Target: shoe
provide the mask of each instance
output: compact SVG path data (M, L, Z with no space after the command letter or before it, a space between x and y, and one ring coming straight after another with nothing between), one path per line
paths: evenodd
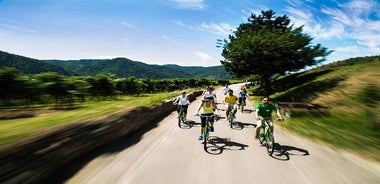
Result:
M210 132L214 132L214 127L212 126L210 126Z
M198 139L199 140L203 140L203 135L200 135Z

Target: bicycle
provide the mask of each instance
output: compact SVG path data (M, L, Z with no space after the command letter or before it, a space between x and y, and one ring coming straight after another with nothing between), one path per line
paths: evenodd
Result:
M240 105L240 109L243 114L244 111L244 107L246 104L245 99L242 99Z
M229 106L228 109L228 114L227 118L229 122L230 126L230 128L233 128L234 112L233 114L233 106Z
M210 127L209 125L210 119L211 119L215 117L215 115L210 115L206 116L204 115L200 115L200 116L200 117L204 117L206 119L205 126L202 130L203 140L204 147L205 151L207 148L207 144L210 132L209 127ZM199 114L197 114L198 116L199 116Z
M270 155L272 155L274 150L275 141L272 128L272 127L269 125L273 123L273 120L269 119L262 119L262 125L258 136L258 140L261 145L264 145L264 141L265 141L265 145L268 153Z
M178 125L181 129L182 128L182 124L183 124L187 123L185 122L184 111L184 107L180 105L178 108L179 108L178 117L177 116L178 120ZM176 105L178 104L173 104Z

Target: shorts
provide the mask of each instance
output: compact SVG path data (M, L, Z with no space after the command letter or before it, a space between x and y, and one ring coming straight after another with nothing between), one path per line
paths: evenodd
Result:
M210 116L215 114L211 113L209 114L201 114L200 119L201 117L201 127L205 127L206 123L206 118L209 118L209 122L211 123L214 122L214 117L210 118L212 117L202 117L205 116Z
M245 102L246 101L246 97L239 97L239 103L242 103L243 100Z
M227 110L229 107L233 107L233 109L236 109L237 108L237 104L233 104L227 103L229 104L225 104L227 105L225 106Z
M269 117L263 118L261 116L257 122L256 128L259 127L261 127L262 123L262 121L263 119L268 120L272 120L270 124L271 127L273 127L273 121L271 117Z
M178 105L177 108L177 112L179 112L181 107L183 108L185 114L186 112L187 114L188 105Z

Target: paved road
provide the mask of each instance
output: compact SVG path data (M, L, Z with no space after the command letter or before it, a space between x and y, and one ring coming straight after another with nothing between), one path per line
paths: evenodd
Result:
M238 112L236 120L240 125L231 130L226 120L222 119L215 123L215 131L210 135L216 140L214 145L210 145L207 150L203 150L203 144L197 138L200 131L200 118L193 116L196 106L201 102L199 97L189 108L189 119L195 122L192 127L179 128L176 123L176 116L175 112L156 125L141 133L137 133L110 146L101 148L75 164L63 169L62 176L56 175L59 181L72 184L83 183L92 184L96 183L113 184L117 183L130 184L215 184L278 183L325 183L335 184L340 183L362 183L371 184L380 183L380 166L368 163L347 153L340 153L330 149L302 139L276 128L275 135L277 143L275 152L272 157L267 154L265 148L259 145L258 141L252 139L255 125L254 112L247 111L244 113ZM218 101L222 101L222 92L218 90ZM233 85L236 95L239 86ZM248 109L253 109L252 105L248 104ZM224 107L220 103L219 108Z

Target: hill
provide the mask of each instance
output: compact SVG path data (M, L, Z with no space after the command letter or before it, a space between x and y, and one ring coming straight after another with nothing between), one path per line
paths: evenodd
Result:
M48 72L54 72L59 73L59 74L68 76L74 74L71 72L69 72L58 66L44 62L43 62L39 60L26 57L8 53L6 52L0 51L0 68L7 67L11 67L15 68L20 72L24 74L34 74Z
M282 127L292 132L320 143L324 143L336 149L343 149L354 153L362 157L380 162L378 155L378 150L380 150L380 116L378 112L380 111L380 56L370 56L366 57L353 58L329 64L297 74L285 76L276 80L274 84L277 92L272 97L277 101L282 103L282 111L290 117L283 123L277 123ZM296 105L284 105L284 102L290 102Z
M24 74L36 74L46 72L55 72L62 75L69 76L75 75L92 76L99 74L111 73L116 75L118 77L126 77L133 76L139 78L149 78L153 79L172 78L196 78L219 79L230 79L231 77L229 73L225 71L224 66L206 67L195 66L193 67L184 67L176 65L151 65L125 58L103 59L92 59L70 60L39 60L0 51L0 68L7 67L12 67Z
M223 66L203 67L198 66L188 67L176 65L152 65L146 64L142 62L135 61L125 58L114 58L116 59L111 59L93 60L89 59L83 60L71 60L67 61L57 60L44 60L45 62L59 66L66 70L71 71L79 75L95 75L101 73L112 73L119 77L123 77L134 76L138 78L198 78L221 79L230 79L231 77L229 73L225 70Z

